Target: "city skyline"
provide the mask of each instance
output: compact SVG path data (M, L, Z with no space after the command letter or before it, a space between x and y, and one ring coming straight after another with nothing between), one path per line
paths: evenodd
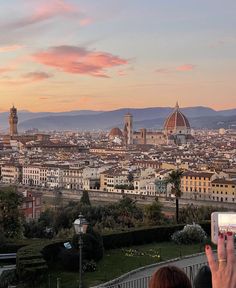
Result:
M125 107L135 108L167 106L173 107L177 99L181 107L198 106L206 106L218 110L235 108L235 100L236 88L233 80L236 70L234 53L236 44L234 29L236 22L234 15L236 5L235 1L181 1L182 6L168 1L158 1L150 0L148 4L141 1L110 1L106 0L96 1L55 0L47 1L12 0L7 2L1 0L0 43L0 91L1 95L0 112L9 110L13 103L20 110L40 111L101 110L113 110Z

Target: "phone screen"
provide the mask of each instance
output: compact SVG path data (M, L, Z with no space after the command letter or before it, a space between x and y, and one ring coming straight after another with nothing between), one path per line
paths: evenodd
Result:
M236 233L236 213L219 213L218 216L218 231L222 233L225 233L229 231L235 233Z

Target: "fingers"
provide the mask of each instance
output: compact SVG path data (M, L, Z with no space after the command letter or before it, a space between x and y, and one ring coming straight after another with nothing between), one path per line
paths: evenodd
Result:
M232 232L228 232L227 235L227 243L226 247L227 255L227 262L230 263L234 263L235 259L234 244L234 236Z
M212 272L217 270L218 266L214 258L214 256L211 248L208 244L207 246L206 244L205 251L209 265Z
M218 243L217 250L219 266L220 269L225 267L226 265L226 256L225 239L225 235L222 233L220 233L218 239Z

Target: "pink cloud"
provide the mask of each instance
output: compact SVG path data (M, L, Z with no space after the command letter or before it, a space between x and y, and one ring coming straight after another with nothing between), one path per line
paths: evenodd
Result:
M45 80L51 77L52 77L52 75L44 72L29 72L31 73L24 74L22 78L26 80L31 82L35 82Z
M181 72L191 71L195 69L196 66L192 64L186 64L176 67L176 69L174 70Z
M33 59L38 63L53 67L61 71L69 73L90 75L97 77L108 77L105 73L105 69L112 68L118 66L127 64L128 61L112 54L104 52L98 52L90 51L84 48L73 46L60 46L56 47L53 47L47 50L48 51L39 52L33 55Z
M186 72L194 70L196 67L196 65L190 64L183 64L185 65L181 65L174 68L173 67L171 68L159 68L154 71L157 73L164 74L168 74L178 72Z
M48 20L51 18L58 16L62 16L76 14L80 12L76 6L66 2L63 0L50 0L48 1L39 1L40 4L31 11L30 16L27 16L17 21L16 21L9 26L12 26L18 28L34 24Z
M51 77L52 77L52 75L44 72L32 72L25 74L18 78L19 79L14 79L9 77L5 78L2 78L1 84L2 83L8 85L21 85L28 84L45 80Z
M0 52L8 52L15 51L24 47L25 46L21 45L13 44L15 45L4 46L0 46Z

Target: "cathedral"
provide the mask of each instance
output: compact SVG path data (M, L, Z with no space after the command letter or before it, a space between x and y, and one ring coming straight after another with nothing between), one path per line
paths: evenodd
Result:
M193 141L193 137L191 134L191 128L188 120L184 114L180 110L177 102L173 111L167 118L164 123L163 131L150 131L145 128L140 129L140 131L133 131L133 116L128 112L124 117L124 128L123 132L118 128L116 127L111 130L109 134L109 140L114 141L118 144L122 143L127 146L128 145L161 145L165 144L172 145L183 145L189 143Z

